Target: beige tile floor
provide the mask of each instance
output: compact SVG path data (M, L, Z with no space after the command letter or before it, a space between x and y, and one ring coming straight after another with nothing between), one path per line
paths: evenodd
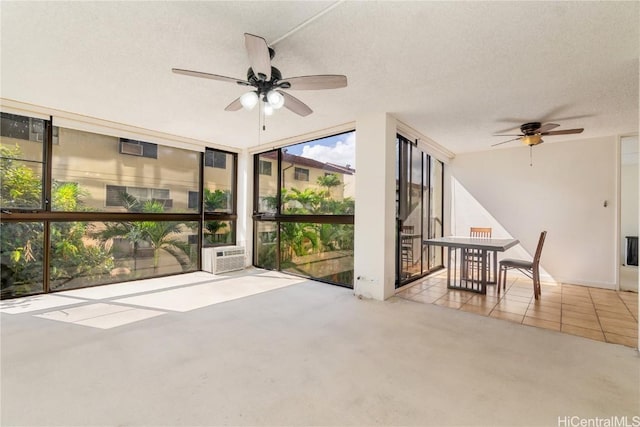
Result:
M555 330L596 340L624 345L635 348L638 344L638 294L567 284L542 284L540 300L533 299L533 288L531 280L526 278L509 278L506 291L498 295L495 285L489 285L486 296L466 291L448 289L446 285L446 272L430 276L400 290L396 295L402 298L424 303L429 303L532 326Z

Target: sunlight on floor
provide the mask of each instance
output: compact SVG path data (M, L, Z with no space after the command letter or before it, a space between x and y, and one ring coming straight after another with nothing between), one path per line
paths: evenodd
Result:
M199 272L123 283L7 300L0 302L0 312L8 314L21 314L57 308L57 310L34 314L35 317L93 327L103 329L107 329L162 315L168 312L184 312L269 291L304 282L306 279L275 272L256 269L248 269L243 271L217 275L204 272Z

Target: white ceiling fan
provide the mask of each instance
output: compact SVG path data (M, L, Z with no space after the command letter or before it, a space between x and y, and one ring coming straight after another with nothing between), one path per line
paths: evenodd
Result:
M252 109L262 100L265 115L271 115L275 109L284 107L303 117L310 114L314 111L300 100L284 91L287 90L314 90L343 88L347 86L347 77L343 75L315 75L283 78L280 70L272 66L271 61L275 55L274 49L268 46L264 38L251 34L245 33L245 45L248 55L250 64L246 80L202 72L175 68L171 69L174 73L232 83L253 88L233 101L224 109L228 111L236 111L242 108Z

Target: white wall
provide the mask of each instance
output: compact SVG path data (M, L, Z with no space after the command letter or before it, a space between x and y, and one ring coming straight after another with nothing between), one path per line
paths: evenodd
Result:
M529 166L529 148L523 146L457 155L450 165L451 177L470 193L486 212L466 212L470 217L481 218L488 216L503 228L503 232L519 240L527 253L533 254L541 230L548 230L540 265L555 281L615 289L617 264L616 251L616 186L617 180L616 137L607 137L554 143L551 137L544 143L533 148L533 166ZM452 213L473 209L471 205L461 206L452 198Z

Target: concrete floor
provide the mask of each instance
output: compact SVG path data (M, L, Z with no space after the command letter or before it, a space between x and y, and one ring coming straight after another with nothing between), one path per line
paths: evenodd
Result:
M412 425L557 426L584 419L625 417L630 424L640 413L640 357L635 349L397 298L382 302L356 299L350 290L257 269L221 277L201 273L43 296L24 301L8 300L1 303L1 425L76 426L355 425ZM244 281L256 285L260 293L252 296L230 295ZM228 297L210 298L215 289ZM128 313L129 321L121 321L118 313Z

